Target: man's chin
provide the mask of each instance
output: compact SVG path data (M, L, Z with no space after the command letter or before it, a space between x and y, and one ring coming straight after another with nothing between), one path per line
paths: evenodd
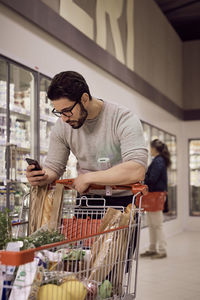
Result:
M75 122L71 122L73 123L67 123L74 129L80 129L78 128L82 127L83 123Z
M75 129L80 129L78 128L82 127L83 124L79 124L75 125L71 125L72 128Z

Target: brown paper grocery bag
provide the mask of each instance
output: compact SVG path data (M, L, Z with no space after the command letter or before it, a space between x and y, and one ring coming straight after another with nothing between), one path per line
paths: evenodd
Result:
M31 189L30 195L29 214L29 218L28 235L32 234L34 232L40 228L41 224L43 210L44 202L48 189L48 185L43 185L45 186L32 186Z
M64 186L61 184L56 184L55 189L49 189L49 185L31 187L30 205L29 212L29 223L28 234L31 234L43 226L46 226L50 230L55 230L60 224L61 217L62 213L63 197Z

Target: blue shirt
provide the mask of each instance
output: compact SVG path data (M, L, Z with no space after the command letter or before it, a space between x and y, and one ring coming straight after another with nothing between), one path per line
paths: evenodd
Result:
M147 184L150 192L157 191L167 191L167 180L168 182L167 175L167 169L166 164L164 158L160 155L159 155L155 157L149 166L147 172L145 176L145 184Z

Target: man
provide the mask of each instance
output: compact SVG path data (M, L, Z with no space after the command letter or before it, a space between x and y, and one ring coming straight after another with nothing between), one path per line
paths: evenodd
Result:
M28 166L26 174L29 182L32 186L38 185L42 185L53 182L61 176L65 170L68 158L71 150L76 157L78 162L78 176L74 182L75 189L81 194L85 192L91 184L109 185L126 184L134 183L144 179L147 160L147 150L145 145L141 123L135 114L130 111L126 108L96 98L91 96L88 85L82 75L72 71L66 71L58 74L54 77L48 90L48 98L52 101L54 108L52 112L59 117L51 133L50 144L48 154L42 171L31 171L35 166ZM107 170L99 170L98 159L103 157L109 158L110 166ZM126 196L127 192L115 194L116 200L120 195Z

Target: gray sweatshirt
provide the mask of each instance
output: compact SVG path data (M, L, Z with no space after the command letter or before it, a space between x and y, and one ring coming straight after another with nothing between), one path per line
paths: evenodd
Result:
M68 124L64 122L59 118L52 130L50 140L49 151L44 166L51 169L61 176L65 170L68 158L71 150L77 159L78 163L77 165L79 173L98 171L99 167L97 162L99 158L105 157L110 159L111 167L126 161L134 161L146 167L147 165L147 148L146 148L141 124L137 116L132 112L126 108L115 104L104 101L104 104L102 110L96 118L91 120L86 120L82 127L78 129L74 129Z

